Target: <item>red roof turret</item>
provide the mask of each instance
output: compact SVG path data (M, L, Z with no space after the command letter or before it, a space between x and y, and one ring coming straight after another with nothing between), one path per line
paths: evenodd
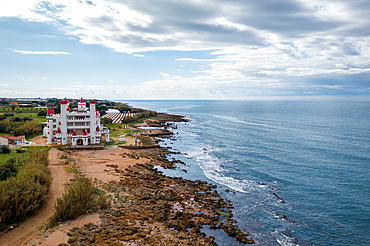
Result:
M60 101L60 104L68 104L68 101L65 97L64 101Z
M96 104L96 101L89 101L90 104Z
M47 117L51 116L51 112L50 108L48 108Z
M86 136L87 136L87 133L85 129L83 135Z
M58 126L57 133L61 133L61 131L59 127Z
M98 133L99 129L99 126L97 126L96 130Z
M55 113L53 107L51 107L51 115L55 115Z
M76 131L75 133L75 129L72 134L72 136L77 136Z
M84 103L82 96L81 98L80 103Z

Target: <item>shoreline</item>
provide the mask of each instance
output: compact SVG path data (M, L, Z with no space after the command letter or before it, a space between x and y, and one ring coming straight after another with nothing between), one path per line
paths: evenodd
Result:
M68 162L64 165L77 167L79 175L91 177L95 179L97 187L102 188L111 194L112 206L107 210L100 211L100 220L96 220L96 214L93 221L89 221L89 215L82 216L87 223L81 226L80 219L63 223L42 233L32 242L35 243L39 240L42 245L54 245L53 237L59 237L64 243L59 241L60 245L124 245L134 243L142 245L182 245L193 244L218 245L213 236L207 235L200 230L204 225L209 229L221 229L241 243L255 243L248 233L242 231L235 223L232 212L233 207L230 201L224 199L217 193L216 186L203 181L191 181L178 177L174 178L166 176L155 168L155 164L166 169L175 169L180 164L185 164L178 160L167 160L168 155L174 153L170 148L159 146L156 137L170 136L174 133L167 130L157 130L157 133L150 137L155 144L156 148L132 148L140 146L132 146L127 149L119 148L100 150L73 150L67 148L61 151ZM148 126L152 125L168 127L174 122L186 121L182 116L168 115L168 120L164 120L164 113L161 120L157 121L150 120L144 123ZM140 130L140 135L144 134L151 130ZM86 236L92 234L94 238ZM66 240L66 234L70 237ZM138 133L135 137L139 137Z

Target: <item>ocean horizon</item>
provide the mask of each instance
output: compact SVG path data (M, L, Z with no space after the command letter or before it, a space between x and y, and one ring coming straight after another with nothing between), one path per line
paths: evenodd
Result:
M258 245L368 245L370 238L368 231L370 223L370 197L368 193L370 186L369 168L370 158L370 102L328 101L285 101L175 100L120 100L133 106L173 114L184 115L189 122L178 123L171 129L174 133L173 137L163 140L162 146L169 147L181 154L174 154L168 157L184 161L186 165L179 165L176 170L162 170L166 175L182 177L193 180L201 179L217 184L219 193L234 204L233 214L239 226L250 233ZM220 230L215 231L203 228L204 232L215 236L218 245L241 245L234 240L228 237Z

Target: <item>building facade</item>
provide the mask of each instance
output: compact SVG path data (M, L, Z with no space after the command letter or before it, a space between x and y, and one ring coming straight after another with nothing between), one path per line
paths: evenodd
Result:
M7 135L2 135L4 136L0 136L0 146L3 145L9 146L10 144L15 145L13 144L17 145L26 142L25 136L16 136L18 137Z
M46 118L47 120L46 126L44 129L44 134L47 138L47 143L50 144L64 145L71 144L72 146L81 145L90 145L102 143L102 140L109 143L109 129L105 128L100 125L100 115L96 108L96 101L89 101L90 106L88 109L82 97L78 104L78 108L72 109L69 108L69 103L66 98L64 101L60 101L60 114L55 114L53 108L49 108Z

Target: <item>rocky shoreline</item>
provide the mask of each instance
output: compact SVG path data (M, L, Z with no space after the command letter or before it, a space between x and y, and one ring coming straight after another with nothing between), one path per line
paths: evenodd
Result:
M218 245L214 237L201 232L201 228L207 225L211 229L221 229L241 243L250 244L254 243L249 234L237 226L233 218L231 202L223 198L217 193L216 186L200 180L196 181L185 180L180 177L169 177L157 170L156 165L166 168L174 169L179 164L185 164L176 160L171 161L167 159L167 155L173 153L166 147L130 150L131 154L122 155L122 158L147 158L146 164L138 163L121 170L113 165L106 166L120 176L119 181L111 181L107 183L101 183L101 187L112 195L112 206L107 210L101 211L101 224L88 223L82 228L74 228L68 233L68 244L58 244L61 245L137 245ZM170 121L174 122L184 121L183 116L163 115L159 121L146 122L146 126L168 126ZM172 133L167 130L162 131L167 135ZM148 135L143 130L141 135ZM156 136L161 135L160 131Z

